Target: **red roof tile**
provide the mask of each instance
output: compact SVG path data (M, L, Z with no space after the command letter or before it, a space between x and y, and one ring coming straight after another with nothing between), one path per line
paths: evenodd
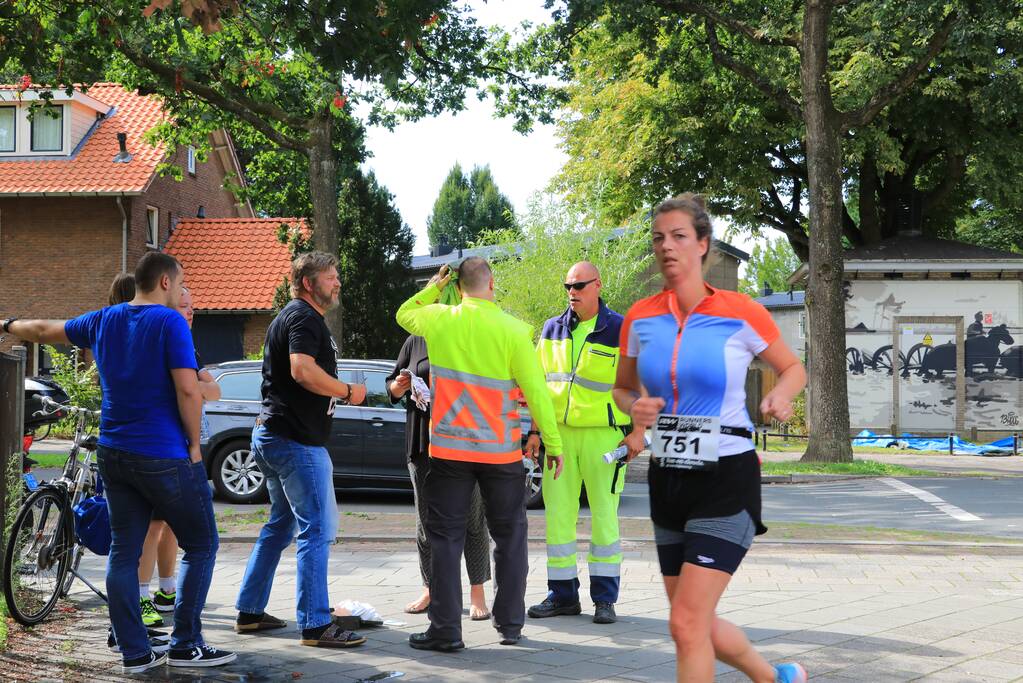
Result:
M143 134L161 122L165 117L160 99L154 95L142 96L115 83L98 83L88 88L87 95L115 108L112 115L100 122L77 154L71 158L36 160L0 159L0 194L29 193L140 193L147 187L159 164L166 156L165 146L153 146L143 141ZM115 135L119 132L127 133L127 149L134 156L129 163L114 163L113 159L120 149Z
M182 262L185 272L185 282L192 294L196 310L271 310L275 289L289 273L291 259L288 247L277 240L277 228L283 223L299 227L304 232L309 231L304 219L288 218L226 218L222 219L192 219L179 221L164 250Z

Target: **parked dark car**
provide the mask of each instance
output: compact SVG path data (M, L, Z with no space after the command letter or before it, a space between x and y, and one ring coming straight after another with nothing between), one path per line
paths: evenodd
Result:
M43 405L41 399L45 397L61 404L67 404L69 400L68 394L53 380L43 377L27 377L24 381L25 402L24 417L24 424L26 432L31 432L47 425L53 424L65 416L64 411L43 411Z
M390 403L385 381L394 362L371 360L341 360L338 365L338 376L343 382L367 384L366 403L356 406L336 406L332 430L327 446L333 464L335 488L366 488L411 490L405 452L405 407ZM221 400L205 404L210 426L210 437L201 447L209 475L219 496L233 503L264 502L267 498L265 481L250 452L251 432L260 407L261 362L257 361L236 361L207 367L220 386ZM527 468L527 503L531 508L542 504L540 471L531 464ZM529 421L523 408L523 435L528 429Z

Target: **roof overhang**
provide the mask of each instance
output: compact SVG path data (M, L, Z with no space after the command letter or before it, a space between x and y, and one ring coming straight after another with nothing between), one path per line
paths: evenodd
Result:
M912 272L992 272L1010 271L1017 272L1023 271L1023 260L978 260L951 259L947 260L906 260L898 261L876 260L850 260L844 262L844 272L866 272L879 273Z
M271 307L260 309L214 309L194 308L194 314L269 314L273 313L273 308Z
M48 94L51 102L56 103L75 102L83 105L101 114L107 115L113 107L104 103L85 93L76 90L69 96L64 89L40 89L23 91L9 90L0 90L0 102L31 102L45 100L44 92Z
M95 197L140 196L144 193L138 190L120 191L95 191L73 192L0 192L0 197Z

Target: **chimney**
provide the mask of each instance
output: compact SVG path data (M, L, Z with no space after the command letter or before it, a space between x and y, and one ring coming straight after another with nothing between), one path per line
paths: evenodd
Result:
M453 247L449 244L445 238L441 238L439 242L436 246L431 247L431 256L437 257L446 255L452 253Z
M126 143L127 135L123 131L116 134L119 146L119 151L112 161L115 163L127 163L131 161L133 157L127 150Z
M774 293L771 287L765 281L763 288L763 296L769 296L773 294Z

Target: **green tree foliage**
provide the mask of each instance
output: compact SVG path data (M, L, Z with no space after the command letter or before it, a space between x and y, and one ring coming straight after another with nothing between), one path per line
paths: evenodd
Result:
M348 141L343 150L337 152L338 193L336 209L344 237L339 246L339 271L345 324L339 342L345 358L394 358L406 336L394 322L393 311L414 292L410 270L414 236L393 205L393 197L372 173L364 174L356 163L362 159L362 128L350 120L340 120L335 124L339 129L336 138ZM301 172L305 162L301 155L261 143L261 137L244 127L236 127L234 137L238 145L248 185L244 192L258 214L286 217L310 217L313 211L307 185L309 177ZM278 236L296 254L312 249L312 244L294 232L282 231ZM275 293L275 305L278 311L290 299L289 284L286 279Z
M510 201L498 189L488 166L475 166L467 177L460 164L456 163L452 168L442 186L430 217L427 221L427 232L431 245L437 245L443 242L454 248L464 248L476 241L484 231L515 230L514 210Z
M759 241L754 245L749 260L745 265L745 271L739 285L740 291L754 297L762 296L764 285L768 286L774 291L786 291L789 287L787 279L799 266L801 262L785 239L781 237ZM795 289L803 289L800 285Z
M564 311L569 303L562 283L571 264L584 260L592 261L600 272L603 286L602 296L610 307L624 314L636 300L647 295L653 277L648 228L638 225L621 228L584 218L581 212L556 199L537 196L531 203L520 224L521 232L509 229L487 232L476 246L493 245L497 248L490 258L493 266L497 301L503 309L533 326L538 335L545 320Z
M110 77L112 65L118 82L163 96L173 121L158 132L169 143L203 143L202 132L244 122L276 147L303 155L314 224L313 240L317 249L335 253L344 239L336 210L337 187L335 121L356 101L367 106L369 122L388 125L461 107L466 90L493 67L479 57L487 44L487 31L478 25L467 7L456 0L356 0L342 3L331 0L155 0L147 7L137 0L108 0L96 4L75 0L10 0L0 3L0 69L27 71L34 82L56 86L99 81ZM340 337L340 314L328 313L328 325Z

